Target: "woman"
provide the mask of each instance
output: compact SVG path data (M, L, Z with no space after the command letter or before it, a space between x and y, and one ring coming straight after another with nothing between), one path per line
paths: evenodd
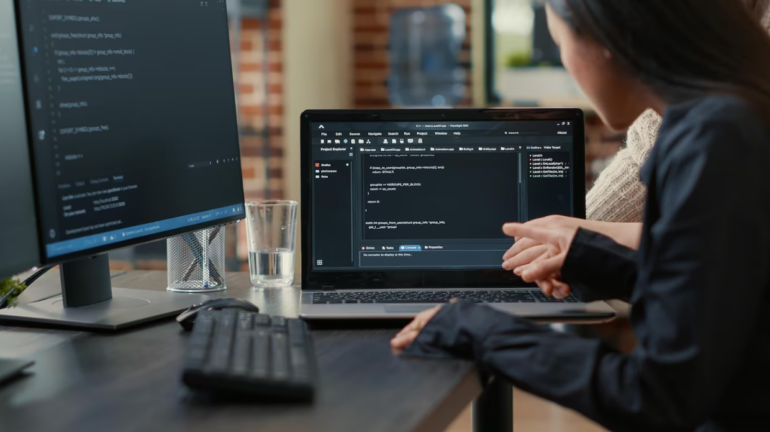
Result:
M460 302L423 312L391 342L408 355L461 357L475 360L483 370L506 378L526 391L576 410L611 430L646 431L727 431L766 428L770 413L770 321L763 316L770 303L770 144L770 40L741 4L732 0L548 0L549 27L561 50L564 63L607 124L616 129L626 128L649 107L663 116L659 137L641 174L648 193L638 253L599 234L585 229L508 224L503 229L510 236L530 239L547 246L547 254L515 270L524 280L570 287L583 300L625 298L633 304L631 320L639 345L627 356L597 341L559 333L482 305Z
M645 189L639 178L639 173L655 142L662 118L653 110L648 110L632 125L628 132L626 148L622 149L602 173L586 196L587 220L620 223L641 223ZM761 24L766 31L770 31L770 0L744 0L751 13ZM641 229L640 224L632 224L629 229Z
M641 223L644 199L646 194L645 187L639 178L640 171L655 144L662 119L654 110L649 109L640 116L629 129L626 148L620 151L606 169L601 173L594 186L586 196L587 220L559 216L553 216L530 222L537 225L584 228L606 235L622 245L634 249L638 249L642 227ZM506 267L514 268L527 264L545 253L545 246L530 239L525 239L511 249L504 257ZM770 31L770 0L742 0L750 12L766 31ZM542 286L544 293L559 299L567 297L570 293L568 288L562 285L562 290L554 290L552 285L545 282ZM522 254L518 253L525 249L528 253Z

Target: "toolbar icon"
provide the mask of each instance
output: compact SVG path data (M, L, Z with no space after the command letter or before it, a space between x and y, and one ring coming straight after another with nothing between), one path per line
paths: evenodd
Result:
M424 142L423 141L420 137L418 140L418 144L419 142L420 144Z
M383 142L383 144L388 144L388 140L386 139L384 139Z
M410 144L411 144L415 141L413 139L409 139L406 141Z
M357 140L359 141L359 144L364 144L364 140L362 139Z

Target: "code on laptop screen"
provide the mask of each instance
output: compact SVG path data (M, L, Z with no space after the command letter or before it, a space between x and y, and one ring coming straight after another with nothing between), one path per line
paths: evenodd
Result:
M503 223L526 221L554 214L573 215L573 124L569 121L538 120L530 121L399 123L379 122L311 123L311 146L312 264L314 270L483 269L500 269L503 254L513 241L502 233Z

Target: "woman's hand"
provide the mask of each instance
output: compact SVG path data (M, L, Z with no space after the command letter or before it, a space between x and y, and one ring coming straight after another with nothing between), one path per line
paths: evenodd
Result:
M420 332L441 308L441 306L437 306L421 312L415 316L414 320L397 334L391 341L392 348L399 350L403 350L413 342L419 334Z
M512 270L521 266L532 263L547 253L547 247L540 242L529 238L515 237L515 244L503 255L503 267L508 270ZM525 224L527 226L538 226L546 228L567 228L577 230L585 225L587 221L575 218L562 216L549 216L530 221Z
M505 234L519 240L504 256L505 261L502 267L512 271L526 282L535 282L548 296L553 295L558 298L564 298L570 294L569 286L561 282L561 269L578 227L560 226L540 226L534 223L521 224L511 223L502 227Z
M600 232L597 230L606 231L606 227L610 223L591 221L572 217L557 215L551 215L526 222L525 225L532 226L538 226L548 228L558 227L575 229L582 228ZM603 226L605 229L601 229Z
M545 227L559 227L575 229L581 228L601 234L610 238L619 244L632 249L638 249L641 239L642 223L627 223L592 221L571 217L556 215L552 215L527 222L526 225L533 225Z

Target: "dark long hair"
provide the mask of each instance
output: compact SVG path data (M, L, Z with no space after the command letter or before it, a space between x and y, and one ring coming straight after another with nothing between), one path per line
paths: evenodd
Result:
M728 93L743 97L756 104L764 114L770 113L770 38L750 13L744 2L733 0L546 0L557 15L561 17L577 35L592 38L608 49L619 63L652 88L662 99L671 104L715 93Z

